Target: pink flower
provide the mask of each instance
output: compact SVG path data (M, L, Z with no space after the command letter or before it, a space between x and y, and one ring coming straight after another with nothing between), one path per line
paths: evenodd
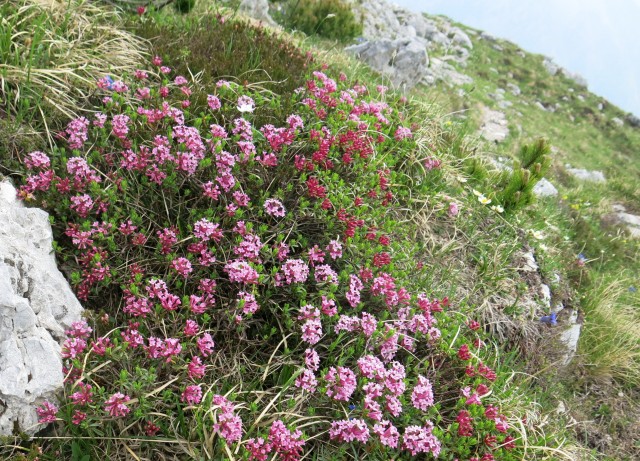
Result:
M225 265L224 270L229 274L229 281L250 284L254 284L258 283L259 274L245 261L235 260Z
M333 260L337 259L341 257L342 257L342 252L343 248L341 243L340 242L336 240L332 240L326 248L326 252L327 251Z
M302 432L298 430L291 432L280 419L273 422L268 435L268 441L272 448L278 456L276 458L283 461L298 461L302 455L302 448L305 444L305 442L302 438Z
M301 388L311 393L315 392L318 384L317 380L312 370L308 369L304 369L300 375L296 379L295 383L296 387Z
M223 396L221 395L214 395L213 400L213 404L219 407L220 412L216 412L217 422L213 426L214 431L220 435L228 443L232 443L238 441L242 438L242 420L234 412L236 406Z
M216 223L212 223L205 218L203 218L194 224L194 235L199 239L203 241L207 241L212 240L217 243L222 239L223 235L222 231L219 229L220 225Z
M267 461L272 450L272 445L261 438L256 439L252 438L247 440L244 446L249 453L249 461Z
M190 273L193 272L193 269L190 261L184 257L180 257L173 260L170 266L175 270L182 276L186 279Z
M458 414L456 420L458 424L458 435L464 437L470 437L473 433L472 419L470 413L465 410L461 410Z
M259 306L254 295L244 292L240 292L238 295L242 304L243 313L246 315L250 314L254 314L259 310Z
M364 376L369 379L374 379L379 380L384 378L386 371L384 365L381 360L376 357L372 355L368 355L360 358L357 362L360 373Z
M27 158L26 157L24 161L25 165L28 169L49 168L50 166L50 159L44 152L36 151L29 154Z
M449 216L454 217L458 215L459 211L459 207L455 202L451 202L449 205L449 207L448 212Z
M221 103L218 97L214 95L208 95L207 98L207 102L210 109L214 111L220 109L221 107Z
M360 293L364 286L358 277L354 275L350 275L350 280L349 289L346 295L347 300L352 307L356 307L360 302Z
M397 429L389 420L384 420L374 426L373 431L380 438L380 442L384 445L392 448L396 448L399 440L399 433Z
M327 282L333 285L338 285L338 275L329 265L323 264L316 267L314 275L316 282L321 283Z
M92 331L92 328L88 326L87 322L84 320L79 320L81 321L76 321L71 324L71 328L65 331L66 336L76 337L80 338L87 339Z
M413 390L411 398L413 406L421 410L425 411L434 404L434 397L431 383L428 379L421 375L418 375L418 384L416 384Z
M74 359L83 353L87 346L87 344L85 340L81 338L67 338L64 342L62 348L61 354L63 358L69 358Z
M310 319L305 322L302 326L302 340L312 345L316 344L321 338L323 333L321 323L319 319Z
M199 331L199 327L198 323L194 320L190 319L188 319L185 326L184 331L185 336L189 337L197 335L198 331Z
M412 456L414 456L419 453L431 453L437 458L441 449L441 445L438 439L432 434L433 424L428 420L424 427L416 426L410 426L406 428L403 437L403 441L402 448L410 452Z
M200 385L188 385L184 391L181 396L181 401L189 404L190 405L196 405L200 403L202 399L202 390Z
M70 149L81 149L84 144L88 139L88 133L89 121L84 117L80 117L73 120L68 124L66 131L67 136L68 134L68 141Z
M309 348L305 350L305 364L307 368L313 371L317 371L319 367L320 359L318 353L313 349Z
M309 274L309 269L307 265L302 260L298 259L288 259L282 267L284 273L285 279L287 284L296 283L301 283L306 281Z
M79 390L70 395L71 401L76 405L85 405L93 402L92 396L93 397L92 389L91 385L80 382L77 386Z
M203 356L208 357L212 353L215 346L213 339L209 333L205 333L202 338L197 339L197 345L200 351Z
M130 397L119 392L115 393L108 399L104 402L105 409L112 417L116 417L125 416L130 412L130 408L124 404L129 401Z
M266 213L272 216L279 217L285 217L286 211L283 205L279 200L273 199L267 199L264 204L264 206Z
M72 417L72 424L76 425L80 425L86 418L87 414L81 411L77 410L75 410Z
M124 114L113 115L112 124L112 130L114 135L120 139L125 140L127 136L129 130L128 123L130 122L130 118Z
M410 129L405 127L398 127L394 135L394 137L396 141L400 141L407 138L411 138L414 136L413 135Z
M330 299L325 296L322 296L322 301L321 310L323 314L329 316L333 316L337 314L337 308L334 300Z
M87 193L79 196L75 196L70 198L71 202L70 208L76 212L77 212L80 217L86 218L91 211L93 207L94 203L91 197Z
M350 369L343 367L331 367L325 377L326 382L327 380L327 388L326 395L336 400L348 401L356 388L356 376Z
M365 421L361 419L351 419L349 420L341 420L333 421L329 430L329 435L331 440L336 440L343 443L348 443L356 440L362 443L366 443L368 440L370 435L369 430Z
M195 356L187 366L188 374L191 379L199 379L205 376L205 366L202 361L198 356Z
M57 406L52 403L46 400L42 405L42 406L37 408L36 412L39 418L37 422L44 424L48 423L55 422L57 418L56 417L58 410Z

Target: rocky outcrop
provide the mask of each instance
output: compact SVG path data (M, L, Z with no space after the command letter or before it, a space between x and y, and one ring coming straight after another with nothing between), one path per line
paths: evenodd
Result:
M624 227L632 238L640 239L640 216L629 213L623 205L619 204L615 204L613 207L613 213L607 214L602 217L602 221L603 225L620 226Z
M567 172L572 176L579 180L589 182L603 183L607 181L604 175L601 171L593 171L584 169L574 168L567 166Z
M239 10L245 14L249 16L272 26L276 26L276 24L269 14L269 4L268 0L242 0L239 6Z
M501 142L508 136L509 130L507 120L504 113L488 109L485 106L482 110L482 124L480 130L480 135L485 139L492 142Z
M47 213L40 209L24 207L16 198L16 191L10 183L0 181L0 435L12 434L15 425L28 434L34 434L39 428L35 407L47 399L53 399L54 392L62 386L63 377L60 351L65 329L80 318L82 309L63 276L58 270L52 248L52 235Z
M362 44L345 48L346 52L354 55L377 71L387 76L395 88L408 89L412 88L421 81L428 65L428 57L424 43L415 38L407 39L384 39L366 42Z
M588 83L586 79L582 76L580 74L571 72L565 69L558 64L552 59L548 57L544 57L542 64L550 75L554 76L560 74L573 81L577 85L581 87L588 87Z
M464 67L473 44L468 34L460 28L453 26L442 18L432 19L397 6L385 0L352 1L355 14L363 22L363 38L368 42L346 49L359 57L376 70L388 76L394 84L407 90L419 83L433 84L439 80L451 85L460 85L474 82L471 78L457 71L448 61L456 62ZM436 55L439 59L428 59Z
M534 194L539 197L549 197L558 195L558 191L556 187L549 181L545 178L543 178L537 182L533 189Z

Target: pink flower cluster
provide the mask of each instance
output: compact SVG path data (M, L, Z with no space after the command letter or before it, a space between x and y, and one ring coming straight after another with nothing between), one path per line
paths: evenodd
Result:
M235 412L235 405L224 396L216 394L213 398L213 405L218 407L214 413L217 422L213 426L213 430L217 433L228 443L233 443L239 441L242 437L243 430L242 427L242 420Z
M272 423L267 440L261 438L257 439L253 438L248 440L245 447L249 454L249 461L266 461L271 453L276 454L276 459L284 461L297 461L301 458L303 449L305 442L302 438L302 432L298 430L291 432L281 420L277 420Z

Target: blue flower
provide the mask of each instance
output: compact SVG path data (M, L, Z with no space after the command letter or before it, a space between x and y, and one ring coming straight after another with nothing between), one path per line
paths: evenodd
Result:
M558 324L557 323L556 314L557 313L553 312L551 314L547 316L544 316L539 320L543 323L549 324L553 326Z
M637 292L637 288L634 286L630 286L628 290L628 291L632 293L636 293Z
M107 75L105 78L108 83L109 84L107 88L110 90L113 90L113 86L114 82L113 78L111 76Z
M356 405L354 404L350 404L349 407L349 409L353 411L354 410L356 409Z

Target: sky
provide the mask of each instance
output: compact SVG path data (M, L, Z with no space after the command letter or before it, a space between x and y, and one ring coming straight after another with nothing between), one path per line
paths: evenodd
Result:
M460 23L486 31L492 35L512 41L527 51L550 56L559 64L571 72L576 72L587 79L590 91L604 97L622 109L640 116L640 47L638 43L640 24L640 0L390 0L413 11L445 15Z

